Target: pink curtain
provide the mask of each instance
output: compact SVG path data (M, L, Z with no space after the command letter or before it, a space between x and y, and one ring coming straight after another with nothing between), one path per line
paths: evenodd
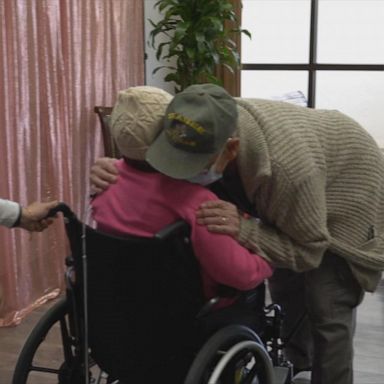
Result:
M119 89L144 83L143 1L135 0L0 0L0 174L0 197L14 200L24 204L39 200L56 199L67 202L77 214L83 218L89 191L89 169L95 158L101 155L101 141L100 128L92 109L96 105L112 105ZM55 224L41 234L31 234L19 229L0 228L0 282L4 300L0 313L0 326L18 324L24 316L39 304L58 295L63 286L64 257L68 253L62 220L56 220Z

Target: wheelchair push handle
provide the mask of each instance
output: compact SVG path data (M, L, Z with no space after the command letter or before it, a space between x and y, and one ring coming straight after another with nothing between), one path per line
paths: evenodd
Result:
M55 216L57 213L62 212L65 217L68 218L69 218L75 215L74 214L71 210L68 205L63 202L59 202L58 205L57 205L49 211L46 217L46 218L50 218Z

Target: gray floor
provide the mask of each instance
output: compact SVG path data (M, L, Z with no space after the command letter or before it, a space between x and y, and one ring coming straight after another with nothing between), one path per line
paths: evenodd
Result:
M359 308L357 320L357 327L355 341L355 384L384 384L384 281L382 281L378 291L374 294L367 294L362 305ZM40 317L54 303L50 302L35 311L24 320L21 325L11 328L0 328L0 384L11 384L12 373L20 350L27 336ZM61 359L61 353L59 347L57 330L54 330L48 339L45 343L45 348L38 358L52 362L59 366ZM46 379L44 375L40 374L35 377L31 384L53 384L57 382Z

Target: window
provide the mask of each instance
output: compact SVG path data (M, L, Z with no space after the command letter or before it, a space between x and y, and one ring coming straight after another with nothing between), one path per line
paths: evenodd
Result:
M242 36L242 68L241 97L250 97L274 98L293 91L300 91L307 98L309 107L338 109L354 118L368 129L378 142L384 148L384 114L382 106L384 102L384 25L384 0L243 0L242 27L252 32L252 39Z

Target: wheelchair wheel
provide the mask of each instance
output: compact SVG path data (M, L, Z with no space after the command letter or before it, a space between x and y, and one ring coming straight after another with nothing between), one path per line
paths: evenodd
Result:
M215 333L204 345L197 355L189 371L185 380L185 384L273 384L273 368L269 355L262 345L258 336L250 329L246 327L238 325L232 325L224 328Z
M67 316L68 312L67 303L66 299L62 299L47 311L37 324L30 334L19 356L15 369L13 377L12 384L37 384L42 382L46 383L73 384L83 383L84 379L81 380L81 375L80 364L76 364L69 329ZM52 332L57 340L57 333L60 333L62 345L59 348L63 358L60 362L52 356L48 356L40 347L44 340L49 339ZM52 367L53 363L58 366Z

